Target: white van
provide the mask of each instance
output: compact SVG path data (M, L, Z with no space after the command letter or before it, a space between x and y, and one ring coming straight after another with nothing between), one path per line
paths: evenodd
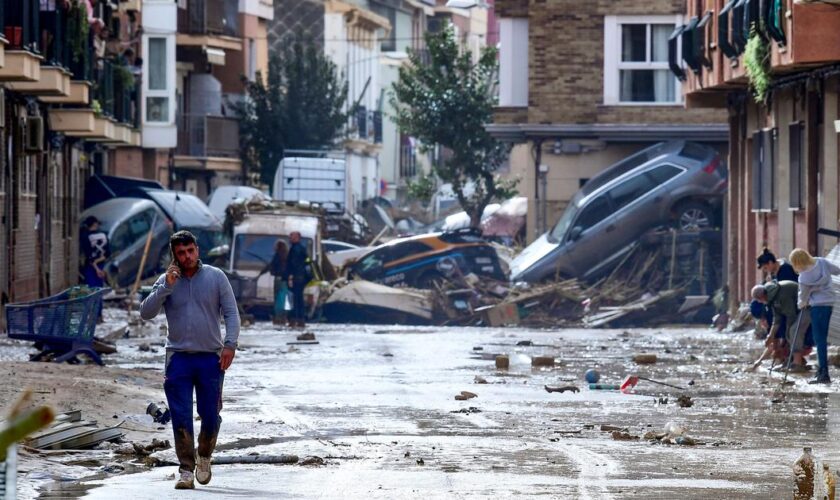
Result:
M275 241L282 240L289 246L289 235L296 231L301 233L301 241L307 248L311 261L316 263L321 261L321 240L322 226L321 217L317 214L291 210L278 209L251 213L244 216L243 220L234 226L230 250L229 271L247 277L256 277L273 258ZM273 277L267 272L257 282L257 301L249 306L271 306L274 302ZM317 299L317 287L307 287L306 294Z

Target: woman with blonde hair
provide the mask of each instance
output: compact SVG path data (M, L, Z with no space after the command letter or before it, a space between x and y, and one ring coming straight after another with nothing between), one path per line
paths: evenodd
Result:
M814 379L809 382L815 384L830 384L830 378L828 373L827 342L829 325L835 299L831 276L840 274L840 268L823 258L810 255L805 249L797 248L791 252L789 258L790 262L799 275L798 308L810 308L812 331L818 354L819 369Z

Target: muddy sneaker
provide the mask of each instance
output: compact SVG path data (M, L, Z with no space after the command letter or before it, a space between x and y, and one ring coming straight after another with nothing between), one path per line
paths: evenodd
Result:
M186 471L181 471L179 480L176 482L175 489L194 489L194 476L192 472Z
M805 365L799 364L791 364L789 368L789 373L804 373L808 371L808 370Z
M205 485L209 483L212 477L211 468L211 457L204 457L198 456L196 471L195 475L196 479L200 484Z

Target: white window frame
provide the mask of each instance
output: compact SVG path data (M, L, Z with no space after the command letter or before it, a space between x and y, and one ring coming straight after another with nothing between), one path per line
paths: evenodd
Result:
M145 124L158 125L173 125L175 122L175 108L174 95L176 71L171 62L175 60L176 41L174 35L164 34L147 34L143 36L143 53L147 55L143 76L142 122ZM165 63L166 78L165 89L149 89L149 69L152 62L148 59L149 51L149 43L152 38L165 40L166 46ZM152 98L167 98L167 120L163 121L150 121L147 114L148 102Z
M647 40L650 41L650 24L673 24L677 26L683 24L683 15L676 15L626 16L617 16L613 15L605 16L604 23L604 105L614 106L683 106L683 100L682 89L678 79L674 75L675 95L675 100L671 102L648 102L620 101L620 70L647 69L663 69L671 71L667 61L661 62L621 62L621 45L622 41L621 28L622 24L647 24ZM646 59L650 61L650 43L646 43L646 49L647 55ZM678 57L681 61L680 49L678 46Z
M499 107L518 107L527 108L529 96L529 61L528 57L529 47L529 18L499 18L500 43L499 54Z

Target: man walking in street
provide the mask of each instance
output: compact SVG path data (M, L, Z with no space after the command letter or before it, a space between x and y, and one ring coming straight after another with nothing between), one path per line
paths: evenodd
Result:
M292 232L289 237L291 245L288 254L284 276L288 282L289 288L291 289L293 301L290 322L290 326L302 328L305 326L305 313L306 309L304 299L304 290L307 284L312 278L311 266L306 247L301 241L301 234L298 232Z
M164 308L168 326L164 387L171 412L176 454L179 461L180 476L175 485L175 489L194 489L194 478L201 484L208 484L211 478L210 464L221 422L220 412L224 375L234 359L238 339L240 323L236 302L228 279L220 269L201 263L195 236L187 231L178 231L170 237L170 249L175 260L156 282L151 293L142 303L139 313L144 320L151 320ZM193 424L193 394L194 390L201 423L196 460ZM224 317L225 333L223 338L220 328L220 314Z

